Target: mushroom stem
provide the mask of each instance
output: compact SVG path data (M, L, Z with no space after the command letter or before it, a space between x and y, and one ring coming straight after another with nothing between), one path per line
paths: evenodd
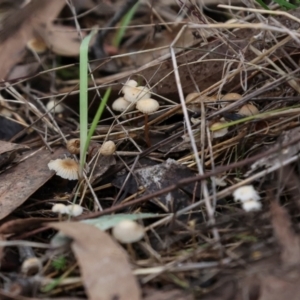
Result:
M145 116L145 121L144 125L145 133L145 139L148 147L151 147L151 144L149 136L149 131L148 118L148 114L144 114Z

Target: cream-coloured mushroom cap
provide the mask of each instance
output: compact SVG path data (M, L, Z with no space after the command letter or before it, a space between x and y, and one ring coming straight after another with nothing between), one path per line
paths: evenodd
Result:
M256 106L255 106L252 104L246 104L242 106L238 112L238 114L245 116L250 116L255 115L259 113L259 111Z
M100 154L106 156L112 155L116 150L116 146L114 142L112 141L106 141L100 148Z
M39 258L35 257L30 257L25 260L24 261L21 266L21 273L27 275L31 276L35 275L41 271L43 266L41 261Z
M62 214L66 214L68 213L68 209L67 209L66 205L58 203L53 205L51 210L53 211L51 212Z
M57 176L59 176L65 179L72 180L77 180L78 178L79 167L77 162L73 159L69 158L64 158L66 159L61 159L51 160L48 164L48 168L55 171Z
M67 210L67 213L72 216L75 217L76 217L82 214L83 212L83 207L77 204L70 204L72 205L68 205L66 206Z
M128 80L124 85L121 90L121 91L123 94L126 93L126 89L128 88L137 87L138 83L134 80Z
M125 100L124 97L120 97L118 98L114 101L112 105L112 109L119 112L122 112L126 110L128 111L133 110L134 107L133 104L131 108L128 107L131 105L131 102Z
M151 97L150 89L144 86L139 86L137 87L128 87L124 93L124 98L125 100L130 102L134 102L138 101L142 99L146 99Z
M155 99L149 98L147 99L143 99L138 101L136 105L136 109L145 114L148 114L157 111L159 108L159 103Z
M29 40L26 45L28 49L32 51L38 53L36 54L41 54L45 52L47 50L47 46L43 40L39 38L33 38Z
M131 243L136 242L142 239L144 235L144 228L136 222L131 220L122 220L113 227L112 232L113 237L117 240L122 243Z
M199 101L197 100L201 101L202 100L202 96L199 95L199 93L195 92L191 93L190 93L186 96L185 101L188 102L192 100L193 98L193 101Z
M213 140L215 138L217 138L222 137L226 135L228 132L228 127L222 128L223 129L213 130L217 128L218 128L218 127L223 125L227 123L223 121L218 121L220 122L216 122L210 127Z
M193 92L195 93L191 93L186 96L185 101L190 103L201 102L215 101L217 100L217 96L213 96L201 95L199 93Z
M223 101L236 101L242 98L242 95L241 95L237 93L228 93L224 95L221 99Z
M68 153L75 154L79 154L80 152L80 139L76 138L68 140L66 145L67 149L70 152Z
M46 106L47 110L53 112L58 113L62 113L64 110L64 108L61 104L57 104L57 101L53 100L50 100L47 104Z

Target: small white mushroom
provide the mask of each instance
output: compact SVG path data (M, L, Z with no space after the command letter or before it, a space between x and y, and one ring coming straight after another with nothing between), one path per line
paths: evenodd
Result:
M116 150L116 146L114 142L112 141L106 141L100 148L100 154L104 156L108 156L113 154Z
M146 99L151 97L151 95L150 91L147 87L143 86L139 86L137 87L131 87L127 88L125 93L124 94L124 99L127 101L135 103L135 102L140 100L142 99Z
M221 99L223 101L236 101L241 99L242 97L243 96L237 93L228 93L224 95Z
M242 106L238 112L238 114L242 115L243 116L250 116L255 115L259 113L259 111L256 106L255 106L252 104L246 104Z
M61 159L51 160L48 164L48 168L55 171L57 176L59 176L65 179L72 180L77 180L78 178L79 167L77 162L73 159L69 158L64 158L66 159Z
M66 205L58 203L54 205L53 204L51 211L52 209L52 212L60 214L66 214L68 213L68 209L67 209Z
M67 149L68 150L70 154L79 154L80 152L80 139L76 138L68 140L66 145Z
M247 201L258 201L261 199L258 193L254 188L252 185L246 185L236 189L233 193L234 199L236 201L246 202Z
M131 102L125 100L124 97L119 97L114 101L112 105L112 109L119 112L122 112L126 110L129 111L134 109L133 104L130 108Z
M72 205L68 205L66 206L67 210L67 213L71 216L76 217L82 214L83 212L83 207L77 204L70 204Z
M225 122L221 120L222 121L216 122L210 127L212 136L213 139L225 136L228 132L228 127L222 128L217 130L213 130L227 123Z
M255 211L261 210L262 207L262 203L259 201L250 200L242 203L242 207L246 212Z
M154 112L158 110L159 108L159 103L155 99L149 98L145 98L147 99L142 99L138 101L136 105L136 109L145 114L149 114Z
M148 114L152 113L158 110L159 108L159 104L156 100L149 98L146 99L142 99L138 101L136 105L136 109L143 113L144 113L145 119L144 126L145 124L145 137L148 147L152 146L151 145L149 137L149 131L148 118Z
M117 224L113 227L112 232L113 237L120 242L123 243L127 244L136 242L142 239L144 235L144 228L136 222L131 220L122 220Z
M129 92L131 88L137 87L138 83L134 80L128 80L124 85L121 90L122 93L124 94L128 92L128 90Z
M47 46L45 42L40 38L33 38L29 40L26 45L28 49L32 51L38 53L36 54L41 54L45 52L47 50Z
M56 103L58 102L54 100L50 100L47 104L46 106L47 110L55 113L61 113L65 110L64 109L63 105Z

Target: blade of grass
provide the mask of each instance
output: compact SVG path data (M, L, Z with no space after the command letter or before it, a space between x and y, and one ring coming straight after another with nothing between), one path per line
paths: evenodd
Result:
M113 40L113 46L117 48L117 46L118 48L123 37L127 27L131 21L140 3L141 2L137 2L128 12L123 18L121 22L121 27L117 32Z
M84 165L85 164L86 152L85 147L87 142L88 122L88 54L89 44L91 39L96 32L96 29L83 39L80 48L80 106L80 160L79 173L79 177L82 178Z
M87 151L88 145L95 130L98 123L101 118L103 112L105 108L107 102L109 98L111 91L111 87L107 89L101 101L95 116L92 122L88 135L85 147L85 151Z

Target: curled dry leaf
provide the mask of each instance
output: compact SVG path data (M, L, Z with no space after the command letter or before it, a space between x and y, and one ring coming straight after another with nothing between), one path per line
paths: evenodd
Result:
M58 0L46 1L32 0L24 7L15 11L5 19L5 26L0 27L0 51L1 73L1 79L6 78L13 66L14 66L22 60L23 56L22 54L27 42L36 35L36 29L39 27L46 26L47 23L51 23L65 5L65 1Z
M44 28L40 27L38 31L41 37L42 37L49 49L58 55L70 57L74 57L79 56L79 52L81 41L77 31L74 27L69 26L55 25L50 23Z
M67 223L53 223L48 225L51 227L61 231L65 234L73 239L72 248L80 266L82 276L87 295L90 300L109 300L113 299L126 300L128 299L135 300L141 299L141 293L137 282L131 270L125 251L106 233L93 226L77 222L69 222Z
M4 218L27 200L29 196L33 194L33 193L53 176L53 172L48 169L47 164L48 161L56 157L65 153L65 149L59 148L52 154L49 151L45 149L38 152L33 156L18 164L0 175L0 204L1 208L0 213L0 219Z

